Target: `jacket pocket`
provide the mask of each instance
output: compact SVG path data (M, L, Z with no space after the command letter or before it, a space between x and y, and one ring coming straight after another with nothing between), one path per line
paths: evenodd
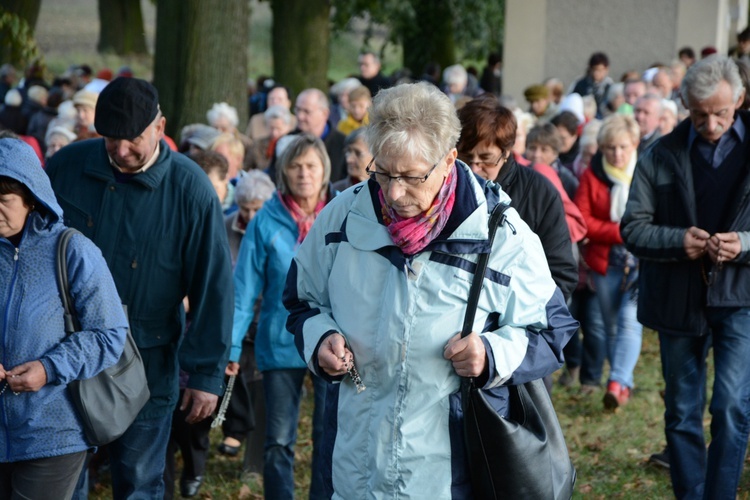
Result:
M63 221L66 226L74 228L78 230L90 239L93 239L94 231L94 219L92 215L85 210L58 194L57 197L58 202L63 210Z

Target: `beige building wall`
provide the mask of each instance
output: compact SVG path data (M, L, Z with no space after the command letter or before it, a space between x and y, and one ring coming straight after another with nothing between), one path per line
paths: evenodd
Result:
M703 46L712 45L724 54L734 42L736 33L747 25L747 0L506 0L503 91L515 97L521 107L527 106L522 93L527 86L550 77L559 77L566 87L584 74L589 56L595 51L603 51L610 57L610 77L618 81L624 72L631 70L642 71L657 62L669 64L682 46L691 46L698 53Z

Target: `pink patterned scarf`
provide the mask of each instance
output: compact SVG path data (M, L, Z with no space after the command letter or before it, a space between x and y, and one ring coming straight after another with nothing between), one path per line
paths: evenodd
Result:
M317 216L326 204L326 195L322 196L320 200L316 205L312 214L308 214L303 210L290 194L281 194L279 191L279 198L282 204L288 211L297 225L299 234L297 242L298 244L302 242L309 232Z
M457 180L455 166L449 173L431 207L426 211L416 216L405 219L401 217L386 203L381 189L378 194L381 205L382 216L392 240L407 255L414 255L422 250L437 237L445 226L448 220L454 205Z

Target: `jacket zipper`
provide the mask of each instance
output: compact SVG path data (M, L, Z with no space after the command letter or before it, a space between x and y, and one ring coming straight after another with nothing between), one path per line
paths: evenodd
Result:
M19 252L19 248L15 247L13 258L13 270L8 297L6 303L2 336L3 348L3 368L7 367L7 331L10 317L10 308L17 279ZM5 429L6 451L5 459L9 459L11 454L10 449L10 440L9 427L7 417L5 401L7 400L7 396L3 398L3 403L0 407L2 414L3 424Z

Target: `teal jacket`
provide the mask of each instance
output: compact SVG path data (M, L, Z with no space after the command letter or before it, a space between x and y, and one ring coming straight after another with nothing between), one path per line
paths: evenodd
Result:
M233 302L231 259L219 201L207 177L196 164L183 155L172 152L163 140L157 162L145 172L134 176L126 183L117 182L101 138L69 145L51 157L46 167L52 186L63 209L66 224L81 231L100 248L111 271L122 301L127 305L132 333L144 359L151 397L138 418L155 418L172 412L178 396L178 368L189 373L188 387L219 395L224 391L224 373L230 349ZM191 324L185 335L185 317L182 301L187 295L190 304Z
M255 344L255 355L259 370L305 368L306 364L295 347L294 338L285 328L288 314L281 300L289 267L297 251L298 228L291 215L281 203L277 192L272 197L251 221L242 240L234 274L234 282L236 291L234 321L234 343L232 359L239 359L241 341L254 317L254 305L259 295L263 295Z

